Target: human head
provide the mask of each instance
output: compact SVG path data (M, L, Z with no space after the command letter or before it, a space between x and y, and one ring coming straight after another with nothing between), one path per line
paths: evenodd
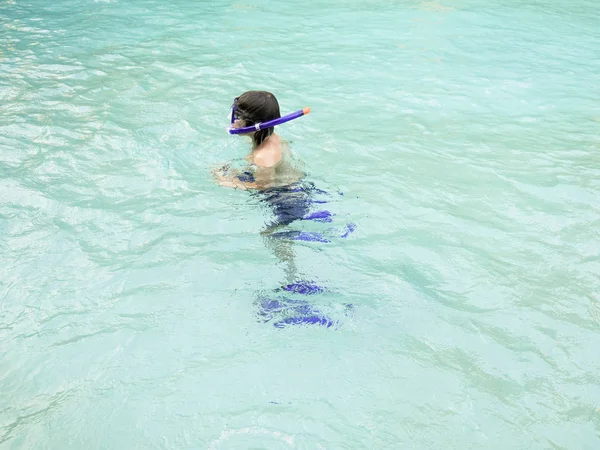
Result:
M272 93L264 91L247 91L234 100L235 111L235 120L239 119L243 122L240 126L251 126L257 123L273 120L281 117L278 101ZM252 133L252 138L254 146L258 146L274 132L274 127L265 129Z

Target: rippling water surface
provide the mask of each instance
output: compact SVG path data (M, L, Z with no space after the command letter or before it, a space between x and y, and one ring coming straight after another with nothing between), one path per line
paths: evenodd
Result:
M211 449L385 449L599 449L600 439L600 8L594 0L286 1L4 0L0 2L0 449L204 448ZM308 171L307 180L331 194L326 208L336 216L330 225L306 221L289 226L306 232L338 230L329 242L274 242L259 233L272 215L252 194L215 186L210 170L247 152L247 143L224 132L232 99L249 88L275 92L285 113L311 105L312 114L278 128ZM301 325L281 329L260 320L260 295L270 296L291 277L312 281L327 290L302 299L336 322L332 327ZM357 226L345 239L340 234L349 223Z

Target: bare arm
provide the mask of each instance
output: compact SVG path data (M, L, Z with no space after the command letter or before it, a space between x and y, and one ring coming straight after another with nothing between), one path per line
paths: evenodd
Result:
M257 187L255 182L246 182L242 181L238 178L240 174L240 170L229 170L229 164L220 168L213 169L212 173L215 180L219 185L232 188L245 190Z

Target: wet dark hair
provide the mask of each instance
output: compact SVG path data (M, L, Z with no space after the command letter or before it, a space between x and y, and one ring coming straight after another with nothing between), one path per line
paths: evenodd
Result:
M245 121L245 126L251 126L257 123L272 120L281 117L278 101L272 93L264 91L247 91L238 97L235 102L236 111L239 111L240 118ZM274 127L255 132L253 136L253 145L256 147L263 143L268 137L274 133Z

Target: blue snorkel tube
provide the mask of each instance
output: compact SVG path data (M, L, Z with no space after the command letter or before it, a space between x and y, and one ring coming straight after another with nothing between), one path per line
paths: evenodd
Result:
M234 135L241 134L245 134L269 128L276 126L295 119L307 114L310 112L310 107L307 107L300 110L291 113L276 119L271 120L266 122L261 122L251 126L240 128L227 127L228 134ZM234 115L235 105L232 109L231 118L231 123L234 123L235 119Z

